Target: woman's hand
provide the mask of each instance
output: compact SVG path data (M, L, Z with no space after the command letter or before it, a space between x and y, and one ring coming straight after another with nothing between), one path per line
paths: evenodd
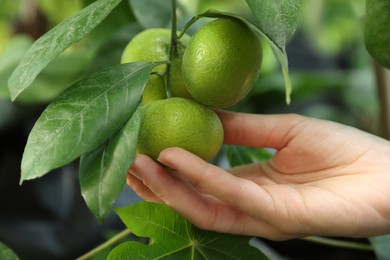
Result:
M219 232L259 236L276 240L281 240L310 235L323 235L361 237L385 234L390 232L390 142L350 127L327 121L313 119L296 115L255 115L226 112L218 112L225 130L225 143L245 146L274 148L277 152L273 158L266 162L240 166L228 171L210 164L190 153L179 148L169 148L161 152L157 163L145 155L138 155L131 168L127 181L129 186L140 196L147 200L165 203L200 228Z

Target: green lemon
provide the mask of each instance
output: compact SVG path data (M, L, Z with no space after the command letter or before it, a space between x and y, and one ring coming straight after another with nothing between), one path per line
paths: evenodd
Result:
M146 86L142 97L142 101L141 101L143 105L146 105L155 101L165 99L167 98L165 85L164 80L164 78L158 74L151 74L148 81Z
M162 28L155 28L151 29L148 29L141 32L134 37L133 37L124 50L121 59L121 63L136 62L150 62L169 61L169 57L170 39L171 35L170 30ZM166 65L162 65L155 67L154 72L157 72L162 75L164 74L166 69Z
M169 61L169 52L171 41L171 32L169 29L161 28L153 28L151 29L146 29L135 36L128 44L124 50L121 59L121 63L136 62L150 62ZM186 89L182 76L181 60L185 48L185 44L189 43L190 37L186 34L180 39L181 43L178 46L177 52L171 62L172 63L168 78L168 83L174 96L189 97L188 91ZM153 72L162 75L166 74L167 64L157 66L153 70Z
M143 116L139 133L138 148L138 152L148 155L154 159L158 158L160 152L164 149L170 147L180 147L188 151L197 155L205 160L210 160L217 154L223 142L223 127L218 117L214 111L199 103L190 99L180 98L176 97L154 102L148 105L143 108Z
M170 72L169 75L168 80L168 84L170 85L172 93L172 96L176 97L191 98L191 96L188 91L184 82L183 76L182 73L182 54L181 52L178 56L173 58L171 62Z
M231 106L235 104L246 96L256 82L259 75L262 59L262 46L256 34L244 23L234 18L220 18L202 26L191 39L186 49L183 57L182 70L185 84L191 96L197 101L211 107L219 108L223 108Z
M389 31L390 21L390 0L366 0L366 16L364 34L365 44L368 51L381 65L385 67L390 69L390 35Z

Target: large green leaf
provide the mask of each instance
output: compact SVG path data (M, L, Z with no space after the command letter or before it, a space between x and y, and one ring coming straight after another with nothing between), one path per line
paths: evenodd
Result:
M19 258L14 251L2 243L0 241L0 259L5 260L18 260Z
M30 104L35 103L47 103L57 96L73 83L80 79L84 73L88 64L89 64L92 56L92 51L88 50L85 48L79 48L81 49L76 49L71 52L66 52L60 55L50 63L50 65L43 69L34 81L29 88L28 88L15 100L20 103L26 103ZM32 44L32 40L25 36L19 36L12 39L5 49L4 53L0 57L0 99L10 99L10 94L7 85L7 81L10 76Z
M280 49L284 49L287 42L291 37L295 31L298 23L299 13L299 0L281 0L277 1L271 0L246 0L247 3L256 19L256 22L262 30Z
M129 167L134 160L137 148L138 132L141 120L140 109L138 109L132 116L122 129L99 148L85 155L81 156L79 172L81 191L88 207L100 221L103 221L109 212L114 202L121 192L123 188Z
M370 237L369 239L374 248L375 253L378 260L386 260L390 259L390 252L389 248L390 242L390 235L383 235L385 236Z
M170 11L171 4L171 0L128 0L136 17L139 23L145 28L152 28L165 27L169 25L171 14L171 9Z
M276 57L282 66L283 75L285 79L286 98L286 102L288 105L291 101L292 86L288 71L288 60L285 47L287 42L291 37L295 31L297 27L299 15L299 0L281 0L277 1L271 0L246 0L248 5L256 19L256 26L268 39Z
M75 15L63 21L36 41L24 57L9 79L8 84L12 100L15 100L17 96L30 86L30 85L36 77L49 63L67 48L81 39L86 35L94 28L110 13L113 8L119 4L121 0L99 0L85 8Z
M151 244L147 245L135 242L127 242L120 245L113 249L107 259L181 259L185 260L190 259L244 259L248 260L253 259L259 260L267 258L260 251L249 245L250 237L230 235L201 230L196 227L180 216L167 206L161 204L146 202L140 202L129 206L120 208L116 210L128 229L138 236L151 238Z
M61 54L55 59L45 68L41 72L31 84L29 88L24 91L16 98L16 102L28 104L41 103L48 103L64 91L69 86L83 77L87 67L91 61L92 55L91 51L84 49L78 49L74 51Z
M48 106L37 121L30 134L23 154L22 165L21 181L41 177L49 171L71 162L80 156L95 149L122 127L131 116L135 110L141 97L144 88L152 69L157 64L149 63L129 63L110 68L94 74L78 82L67 89Z

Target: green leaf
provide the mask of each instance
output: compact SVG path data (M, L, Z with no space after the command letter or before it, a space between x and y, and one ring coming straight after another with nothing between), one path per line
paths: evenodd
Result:
M230 146L225 146L227 159L229 163L230 167L233 167L246 164L249 164L253 162L252 157L244 150L243 152L243 149L245 149L245 147L236 146L232 146L228 145Z
M31 104L40 103L47 103L57 96L73 83L80 80L91 60L92 54L91 49L81 48L64 53L60 55L50 63L50 65L43 69L34 81L16 100L19 103ZM6 46L4 54L0 58L0 99L10 99L10 94L7 85L7 81L10 76L32 44L32 40L30 38L23 36L17 36Z
M54 60L45 68L41 72L28 88L17 97L16 102L26 104L47 103L51 101L72 84L82 78L92 58L92 54L89 50L83 49L78 49L68 53L63 53Z
M116 199L122 191L124 185L128 170L133 161L134 161L137 147L138 133L141 120L140 109L139 107L123 128L115 135L99 148L85 155L81 156L79 174L80 178L81 192L88 207L100 221L104 221L112 206Z
M291 101L292 86L288 70L288 60L285 47L287 42L291 37L297 28L298 22L300 5L299 0L282 0L278 1L270 0L246 0L248 5L256 19L256 27L267 37L274 52L275 56L282 66L282 71L285 81L286 103L290 105Z
M295 31L297 27L299 15L299 0L281 0L277 1L271 0L246 0L248 5L256 19L256 23L261 30L281 49L284 49L287 42L291 37Z
M132 231L135 235L143 237L150 237L152 242L148 245L135 242L127 242L120 245L113 249L109 254L108 259L160 259L164 258L175 259L249 259L255 259L259 260L267 258L260 251L249 245L250 237L230 235L201 230L196 227L165 205L147 202L141 202L129 206L116 209L116 211L130 231Z
M390 235L383 235L385 236L370 237L369 239L374 248L375 253L378 260L385 260L390 259L390 252L389 248L390 242Z
M110 68L94 74L78 82L67 89L48 106L37 121L30 133L22 159L21 171L21 181L41 177L49 171L71 162L80 156L95 149L111 136L124 126L135 110L140 100L144 88L153 67L159 63L129 63Z
M0 259L5 260L18 260L19 258L14 251L2 243L0 241Z
M11 99L15 100L17 96L30 86L30 85L39 73L55 58L67 48L81 39L86 35L102 21L121 0L99 0L88 6L75 15L63 21L36 41L24 57L21 62L12 74L8 82L8 86L11 95Z
M170 11L171 4L171 0L128 0L136 17L139 23L145 28L154 28L165 27L169 24L171 15L171 9Z
M366 0L366 13L364 31L364 40L367 50L373 58L377 60L381 65L390 70L390 37L388 27L389 29L390 17L389 13L390 9L390 0Z
M272 154L268 151L262 148L246 147L243 146L225 145L225 150L228 161L231 167L233 167L245 164L249 164L268 160L272 157Z

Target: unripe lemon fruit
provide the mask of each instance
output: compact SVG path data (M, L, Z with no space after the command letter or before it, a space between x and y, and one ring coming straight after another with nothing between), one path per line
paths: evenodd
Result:
M245 97L257 80L260 70L262 59L262 46L256 34L245 24L237 19L231 18L220 18L202 26L191 39L184 53L182 67L184 81L191 96L197 101L211 107L218 108L225 108L233 105Z
M121 63L134 62L150 62L169 61L169 55L170 39L171 35L170 30L162 28L154 28L152 29L147 29L141 32L134 36L125 48L122 55L121 59ZM166 65L164 64L154 68L153 71L163 75L166 69Z
M142 99L142 104L145 105L154 102L158 100L166 99L167 97L165 85L164 78L158 74L151 74L148 81L143 94Z
M121 59L121 63L136 62L150 62L169 61L169 52L171 41L171 32L169 29L161 28L154 28L150 29L147 29L141 32L134 37L133 37L124 50ZM172 61L173 66L170 70L170 74L168 79L173 78L168 82L174 96L190 97L183 81L181 67L181 57L184 51L184 46L178 44L178 57ZM153 70L154 73L157 73L162 76L166 73L167 65L163 64L155 67ZM190 37L186 34L181 39L182 43L185 44L189 42ZM145 90L144 96L146 95L150 88ZM176 66L177 60L180 62L180 66ZM155 90L155 92L162 92L159 90Z
M220 120L214 111L199 103L190 99L178 98L171 98L151 103L143 108L143 115L139 134L138 147L138 152L148 155L156 160L163 149L170 147L180 147L200 157L205 160L210 160L217 154L223 142L223 128Z

